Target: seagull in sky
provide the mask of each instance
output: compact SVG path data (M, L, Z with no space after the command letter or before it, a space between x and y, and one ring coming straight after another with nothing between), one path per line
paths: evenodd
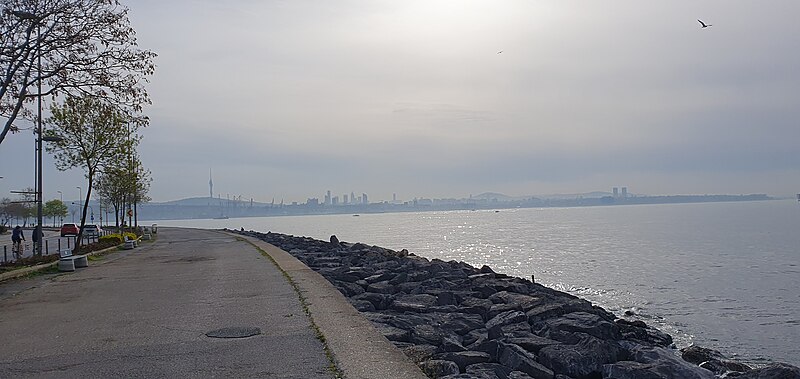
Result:
M499 51L495 54L500 54L504 52L501 50L502 51Z
M706 24L702 21L698 19L697 21L701 24L702 27L700 28L705 28L713 26L710 24Z

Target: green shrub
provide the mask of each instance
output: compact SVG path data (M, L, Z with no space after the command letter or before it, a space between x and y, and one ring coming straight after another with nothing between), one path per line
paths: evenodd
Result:
M119 234L112 234L104 236L103 236L99 238L99 242L105 243L106 242L113 242L117 244L119 244L123 242L123 237Z
M99 242L108 241L113 241L117 244L121 244L124 240L125 235L126 236L130 239L134 239L139 238L133 233L129 232L125 232L124 235L118 233L106 235L107 236L100 237Z

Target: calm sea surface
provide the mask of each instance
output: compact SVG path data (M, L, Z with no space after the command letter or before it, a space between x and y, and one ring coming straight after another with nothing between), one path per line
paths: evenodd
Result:
M533 274L537 282L577 295L618 314L631 310L641 319L673 335L679 348L693 343L717 349L746 361L758 363L774 360L800 365L800 204L795 201L747 202L528 209L371 214L248 218L221 220L156 221L161 226L180 226L210 228L241 228L312 237L326 240L334 233L341 241L366 243L399 250L404 248L418 255L446 260L462 260L475 266L490 265L495 271L528 278Z

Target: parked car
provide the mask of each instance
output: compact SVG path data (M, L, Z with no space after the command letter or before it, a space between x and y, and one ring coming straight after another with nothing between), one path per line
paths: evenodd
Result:
M90 236L88 237L99 236L102 231L102 230L99 226L92 224L88 224L90 225L85 225L83 229L83 234L85 237Z
M61 226L60 233L61 237L70 236L77 236L79 233L79 229L76 224L72 223L66 223Z

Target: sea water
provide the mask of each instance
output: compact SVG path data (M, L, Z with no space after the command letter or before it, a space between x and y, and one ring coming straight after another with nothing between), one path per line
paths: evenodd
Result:
M779 361L800 365L800 205L797 201L774 201L492 210L342 215L270 217L217 220L158 221L159 225L268 231L327 240L334 233L341 241L366 243L398 250L403 249L424 257L464 261L478 267L489 264L495 271L526 278L534 277L536 282L582 297L619 315L629 310L634 316L673 335L678 347L695 344L716 349L745 361L755 363Z

